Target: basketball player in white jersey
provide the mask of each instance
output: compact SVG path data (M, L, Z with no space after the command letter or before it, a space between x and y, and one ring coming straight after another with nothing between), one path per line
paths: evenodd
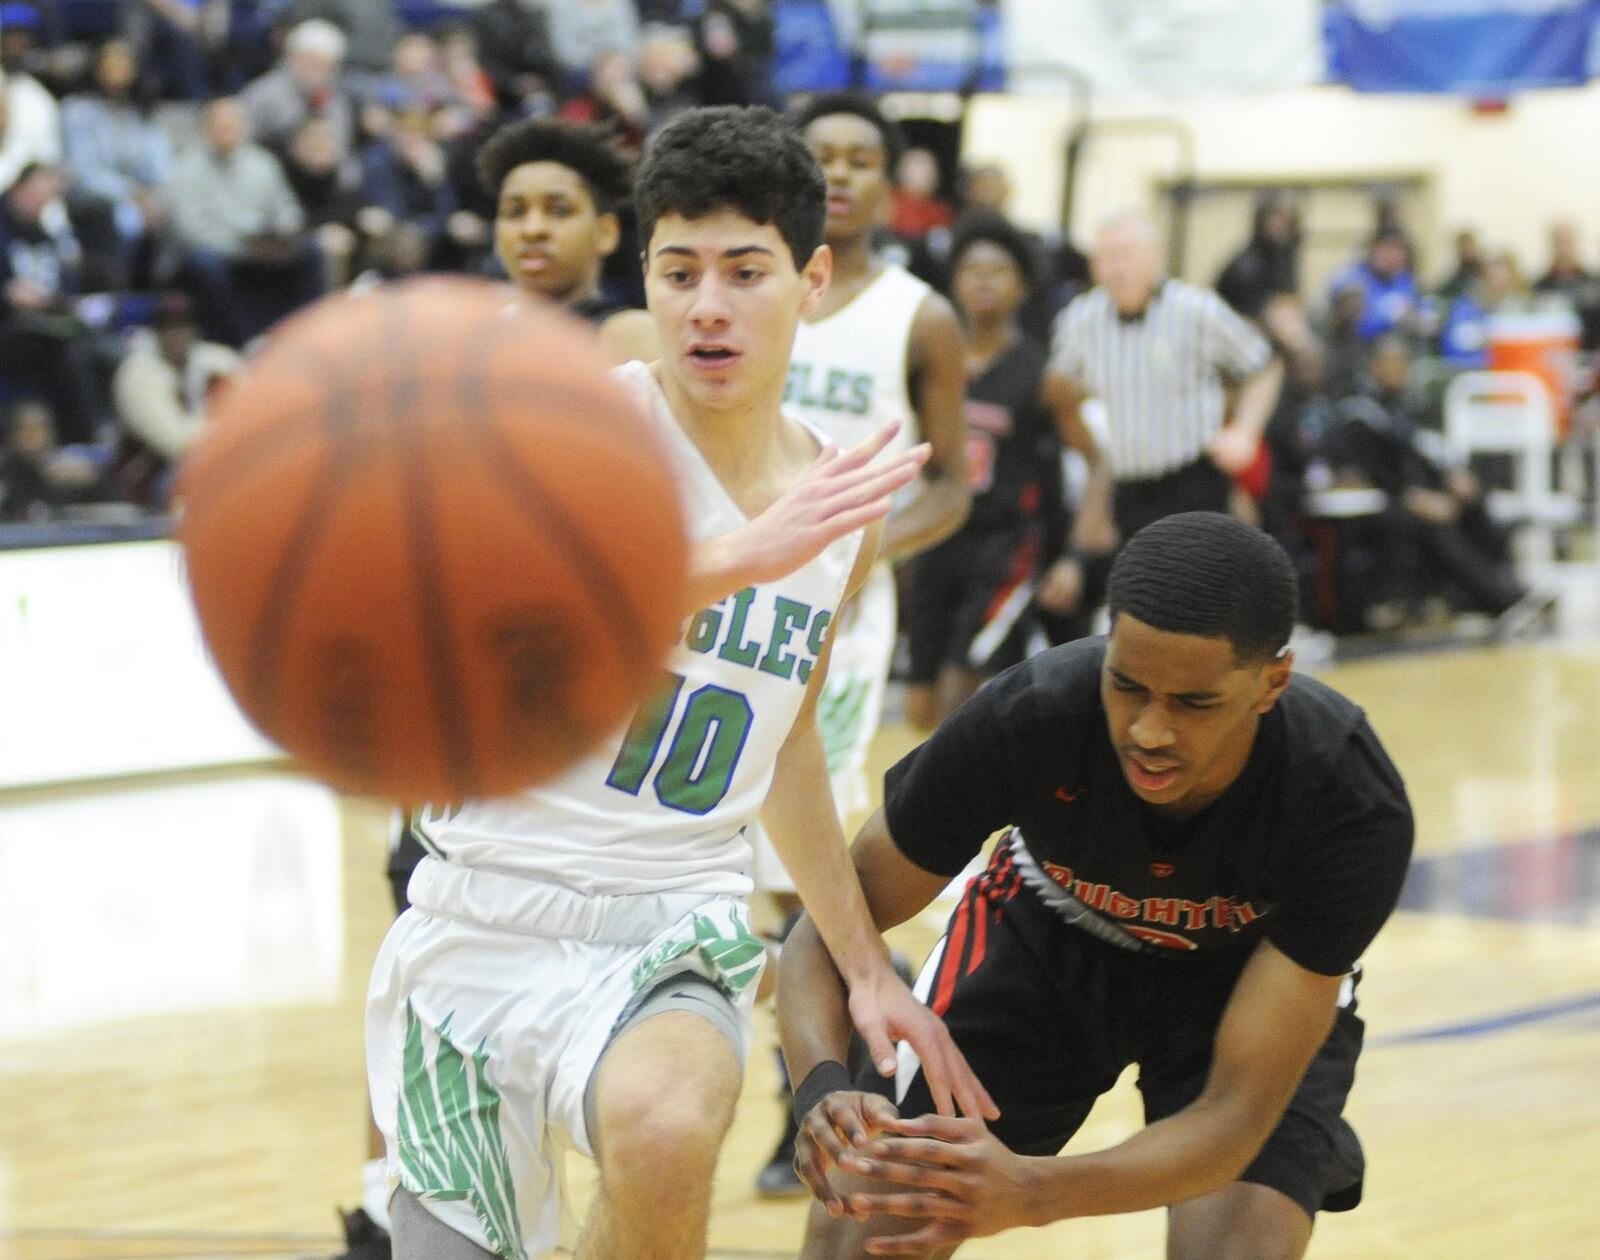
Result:
M874 256L872 235L883 219L893 171L904 145L899 131L869 99L850 94L829 94L813 98L794 119L827 177L826 241L834 257L833 281L817 310L801 321L783 400L784 409L819 426L841 445L853 445L886 420L901 420L900 449L925 440L932 453L917 483L901 496L885 527L879 563L841 625L817 715L837 803L843 817L858 819L870 806L866 759L879 724L897 631L896 582L889 562L909 557L958 531L970 507L965 448L965 344L959 320L948 301L902 267ZM764 1195L804 1194L804 1186L792 1169L794 1123L785 1105L786 1129L756 1185ZM798 909L791 882L770 849L758 842L756 876L788 923Z
M521 301L558 304L593 326L605 355L616 365L633 359L652 360L659 355L655 324L649 313L608 299L599 287L602 265L621 240L620 210L631 195L633 162L605 126L537 117L510 123L493 134L476 157L479 181L495 200L494 239L496 254ZM340 1214L346 1242L338 1260L391 1260L387 1207L390 1189L384 1167L384 1140L374 1127L368 1139L368 1158L362 1170L362 1202L354 1211ZM406 889L412 872L425 851L410 821L396 812L386 870L398 914L407 909Z
M561 1155L570 1148L598 1158L601 1190L577 1243L578 1260L686 1260L703 1255L712 1171L739 1089L750 1006L765 956L744 912L751 852L744 833L759 810L850 990L853 1016L874 1060L893 1067L896 1037L935 1057L965 1111L993 1114L992 1105L951 1049L948 1036L895 976L846 857L813 716L836 615L871 563L875 542L861 533L926 457L919 447L868 466L894 436L892 426L845 454L778 409L796 322L826 291L830 258L820 242L824 181L801 141L771 110L691 110L657 135L637 187L649 303L664 351L660 361L619 368L669 447L693 534L693 606L657 694L606 745L551 782L516 796L428 810L420 827L429 852L410 882L411 907L385 939L368 996L368 1065L373 1104L399 1185L390 1208L398 1260L521 1260L547 1252L561 1239Z

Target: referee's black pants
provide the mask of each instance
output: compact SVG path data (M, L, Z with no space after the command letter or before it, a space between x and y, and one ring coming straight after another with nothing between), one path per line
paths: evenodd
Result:
M1147 479L1117 479L1114 493L1114 515L1121 540L1124 544L1141 528L1168 515L1191 511L1228 512L1232 481L1208 456L1202 455L1198 459L1167 474Z

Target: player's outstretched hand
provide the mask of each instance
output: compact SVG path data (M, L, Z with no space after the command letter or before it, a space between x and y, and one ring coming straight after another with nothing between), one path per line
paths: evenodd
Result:
M873 1255L922 1255L950 1247L969 1238L987 1236L1012 1227L1044 1224L1049 1217L1041 1202L1040 1161L1013 1154L977 1120L933 1115L885 1121L878 1136L841 1156L842 1171L893 1183L894 1188L845 1194L846 1211L853 1216L884 1215L926 1219L923 1227L905 1235L874 1238L865 1244Z
M1000 1115L997 1107L957 1047L944 1021L916 999L896 974L886 966L872 982L857 982L850 989L849 1006L852 1021L863 1039L880 1074L892 1077L897 1067L895 1041L908 1041L918 1057L939 1115L955 1116L957 1106L965 1116L993 1119Z
M840 1090L823 1097L801 1121L795 1144L795 1170L820 1203L833 1215L843 1215L846 1209L845 1198L828 1182L827 1171L834 1167L855 1147L863 1146L898 1117L898 1111L887 1099L878 1094L851 1090Z
M832 542L889 514L892 495L912 482L932 452L926 442L873 464L899 431L900 422L890 422L864 443L845 451L828 444L794 485L739 533L740 566L749 585L773 581L795 571L817 555Z

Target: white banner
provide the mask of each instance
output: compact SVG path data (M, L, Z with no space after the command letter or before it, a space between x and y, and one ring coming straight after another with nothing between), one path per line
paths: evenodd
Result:
M1094 101L1141 105L1199 96L1238 95L1298 88L1321 81L1324 74L1320 3L1316 0L1002 0L1009 83L1012 91L1065 96L1070 94L1069 72L1087 80Z
M0 789L125 775L274 760L283 754L247 724L206 655L174 542L152 541L0 552Z

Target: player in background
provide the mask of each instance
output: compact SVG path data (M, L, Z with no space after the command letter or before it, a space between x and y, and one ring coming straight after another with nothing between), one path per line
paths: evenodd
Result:
M827 209L824 237L834 257L834 278L818 309L801 321L783 397L785 411L815 423L843 446L854 445L886 420L902 421L899 449L926 440L933 452L917 483L901 495L885 527L879 564L839 628L827 684L819 703L818 720L839 810L844 817L857 817L870 806L865 760L879 724L897 633L897 601L892 562L905 559L954 533L966 517L970 500L965 464L964 346L960 324L948 302L910 272L875 255L873 237L886 215L892 172L905 146L899 131L867 98L840 94L815 97L793 119L827 178ZM773 1195L804 1193L793 1171L793 1128L787 1123L776 1149L757 1181L759 1191ZM798 906L791 879L757 837L757 885L770 893L785 922L792 922Z
M655 359L659 351L650 314L608 299L600 289L603 262L618 248L621 232L619 213L631 194L632 160L604 126L537 117L514 123L497 131L478 154L477 167L482 184L495 199L494 240L496 254L518 290L528 298L554 302L594 325L602 345L616 363Z
M848 864L814 718L835 616L870 569L877 539L863 534L927 457L923 446L872 462L896 436L893 424L844 453L778 408L796 323L826 292L831 256L821 244L824 184L803 144L771 110L690 110L656 134L636 189L650 307L664 352L658 362L618 368L669 446L691 524L691 607L659 691L614 738L552 781L514 796L427 810L418 827L428 851L408 885L412 906L392 928L376 963L368 1001L368 1065L373 1105L399 1185L390 1204L395 1255L404 1260L525 1260L560 1242L562 1153L571 1148L598 1159L601 1189L577 1243L578 1260L687 1260L704 1254L712 1172L739 1091L749 1012L766 953L748 927L749 826L760 812L849 989L851 1016L877 1064L893 1071L893 1039L907 1038L925 1053L943 1109L994 1115L992 1105L951 1049L947 1032L896 976Z
M907 721L922 731L931 731L990 677L1023 658L1030 600L1050 614L1077 613L1085 590L1083 556L1111 552L1115 542L1108 463L1080 415L1068 381L1049 368L1047 350L1022 332L1015 316L1032 288L1035 260L1028 238L1005 220L996 216L971 220L958 232L950 253L952 295L967 336L967 469L973 495L972 511L959 532L921 554L913 564L904 613L910 656L906 702ZM1090 472L1070 535L1064 526L1059 471L1062 444L1081 455Z

